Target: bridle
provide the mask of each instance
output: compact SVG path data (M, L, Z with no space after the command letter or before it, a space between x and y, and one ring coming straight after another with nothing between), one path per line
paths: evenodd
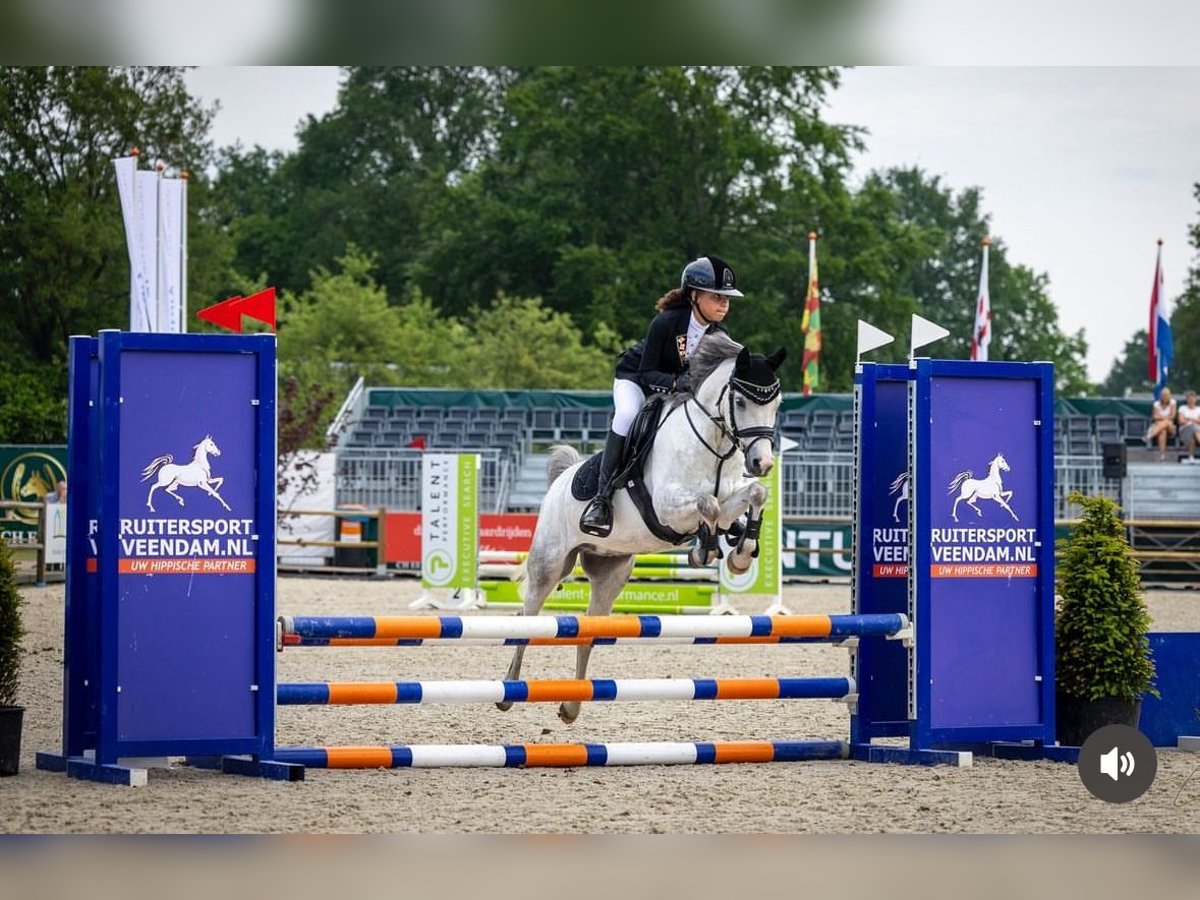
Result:
M710 410L693 394L683 405L685 415L693 433L702 446L719 460L716 482L719 487L723 464L739 450L747 457L752 446L759 440L774 441L775 428L768 426L740 427L737 422L735 395L740 394L758 406L765 406L779 395L781 388L778 378L771 385L759 385L736 377L734 372L722 388L716 404L716 411ZM720 436L716 442L718 446L726 439L731 443L729 449L724 452L711 445L697 427L690 408L693 403L719 431ZM728 420L721 412L722 405L728 397Z

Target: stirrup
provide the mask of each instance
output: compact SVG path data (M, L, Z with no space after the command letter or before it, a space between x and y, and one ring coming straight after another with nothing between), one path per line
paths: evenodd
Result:
M581 515L578 528L586 534L598 537L608 537L611 533L613 525L613 513L610 502L601 497L597 496L590 502ZM597 508L607 512L607 522L588 523L584 520Z

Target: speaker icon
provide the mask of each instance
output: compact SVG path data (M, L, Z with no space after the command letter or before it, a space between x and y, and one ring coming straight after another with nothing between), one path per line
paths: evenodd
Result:
M1100 773L1109 775L1115 782L1119 779L1119 775L1131 776L1135 767L1135 758L1133 754L1127 751L1123 754L1119 754L1119 749L1114 746L1109 752L1102 754L1099 758Z

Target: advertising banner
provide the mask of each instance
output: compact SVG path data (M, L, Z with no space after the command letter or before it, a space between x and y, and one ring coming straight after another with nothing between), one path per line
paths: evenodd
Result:
M99 536L103 566L115 550L119 607L117 637L119 649L118 684L124 686L118 696L123 739L156 740L254 732L254 707L248 686L254 684L257 545L260 533L257 505L258 376L256 355L144 351L122 353L120 368L120 450L117 458L105 457L106 471L116 467L119 520L102 522ZM220 703L198 699L201 694L224 697ZM262 524L272 530L273 518Z
M56 488L58 482L67 480L67 451L65 446L53 445L0 445L0 500L16 502L42 503ZM38 510L33 506L19 509L0 509L0 536L13 545L37 541Z
M856 368L856 465L857 471L856 522L857 566L852 593L852 611L857 614L908 614L909 536L912 488L908 455L909 417L908 412L910 371L907 366L863 363ZM857 742L908 733L907 650L901 641L873 642L862 642L851 657L854 671L862 684L859 705L852 718L852 739Z
M731 573L728 568L728 554L719 562L720 584L722 592L744 595L758 595L775 596L780 593L782 578L781 539L782 525L781 478L782 466L777 455L775 464L769 474L760 479L768 488L768 500L764 508L759 541L759 553L746 572L739 574Z
M1052 697L1053 507L1052 398L1053 376L1050 364L976 363L918 360L917 380L913 385L915 434L913 469L917 474L912 548L917 603L918 707L928 710L926 741L963 739L987 733L990 739L1020 739L1044 736Z
M477 579L478 551L477 531L478 507L477 489L479 460L478 454L450 454L428 453L422 457L421 567L423 587L429 588L474 589Z

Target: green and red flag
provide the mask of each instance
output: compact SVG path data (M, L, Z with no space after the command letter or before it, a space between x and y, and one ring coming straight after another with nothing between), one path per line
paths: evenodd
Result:
M810 253L808 286L802 323L802 332L804 336L804 346L802 364L803 379L802 394L807 396L820 387L819 362L822 341L820 321L820 300L816 246L817 236L815 232L809 232L809 247Z

